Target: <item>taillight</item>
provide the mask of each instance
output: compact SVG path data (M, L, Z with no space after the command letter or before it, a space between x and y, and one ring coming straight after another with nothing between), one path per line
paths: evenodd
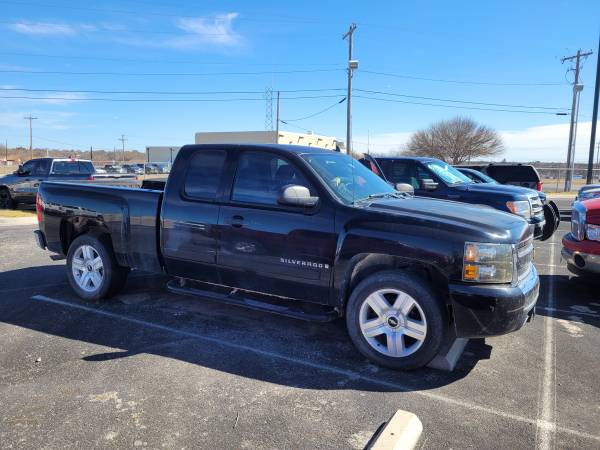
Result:
M89 175L87 179L87 180L92 181L94 180L94 176L93 175Z
M537 184L537 189L538 191L542 191L542 189L543 183L540 181L538 181Z
M36 207L37 219L39 223L42 221L43 205L42 201L40 197L39 192L36 196L36 200L35 205Z

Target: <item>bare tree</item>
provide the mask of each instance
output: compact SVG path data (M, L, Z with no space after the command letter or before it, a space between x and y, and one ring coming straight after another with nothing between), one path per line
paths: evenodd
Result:
M435 123L428 129L415 132L408 143L404 154L414 156L425 156L434 157L455 164L460 164L470 160L471 158L495 156L501 154L504 150L502 139L497 132L468 118L462 117L456 117L449 120Z

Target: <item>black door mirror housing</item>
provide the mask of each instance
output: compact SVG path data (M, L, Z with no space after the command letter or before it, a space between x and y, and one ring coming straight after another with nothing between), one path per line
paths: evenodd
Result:
M437 189L438 185L439 184L432 179L421 179L420 181L420 185L421 189L427 190L430 191Z
M296 185L288 185L283 188L281 195L278 200L279 203L283 205L298 206L311 207L316 205L320 197L315 196L311 196L309 189L304 186Z

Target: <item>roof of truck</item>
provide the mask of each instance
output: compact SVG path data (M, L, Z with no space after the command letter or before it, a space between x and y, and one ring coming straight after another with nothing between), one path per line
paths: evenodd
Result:
M297 145L277 144L240 144L234 143L230 144L225 143L221 144L192 144L184 146L181 150L188 149L199 149L203 148L210 149L220 148L225 149L232 149L245 150L252 149L261 150L269 149L301 154L306 154L308 153L315 154L324 153L322 154L338 153L333 150L323 149L324 148Z

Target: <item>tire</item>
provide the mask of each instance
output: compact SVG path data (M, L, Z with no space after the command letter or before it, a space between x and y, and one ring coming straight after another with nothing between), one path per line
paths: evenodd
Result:
M386 271L371 276L359 283L352 292L346 307L346 323L348 332L352 341L360 353L377 364L394 369L411 370L425 366L435 357L444 341L448 325L445 309L423 279L409 273L398 271ZM399 300L403 304L403 308L393 309L394 303ZM372 324L369 331L368 322Z
M0 209L15 209L16 207L16 202L12 198L8 189L4 187L3 187L1 188L0 189Z
M99 237L85 234L78 237L71 243L67 256L67 275L70 285L80 298L90 301L96 301L110 297L122 289L126 281L129 272L129 268L118 266L112 247L108 238L104 236ZM82 279L87 275L87 280Z

